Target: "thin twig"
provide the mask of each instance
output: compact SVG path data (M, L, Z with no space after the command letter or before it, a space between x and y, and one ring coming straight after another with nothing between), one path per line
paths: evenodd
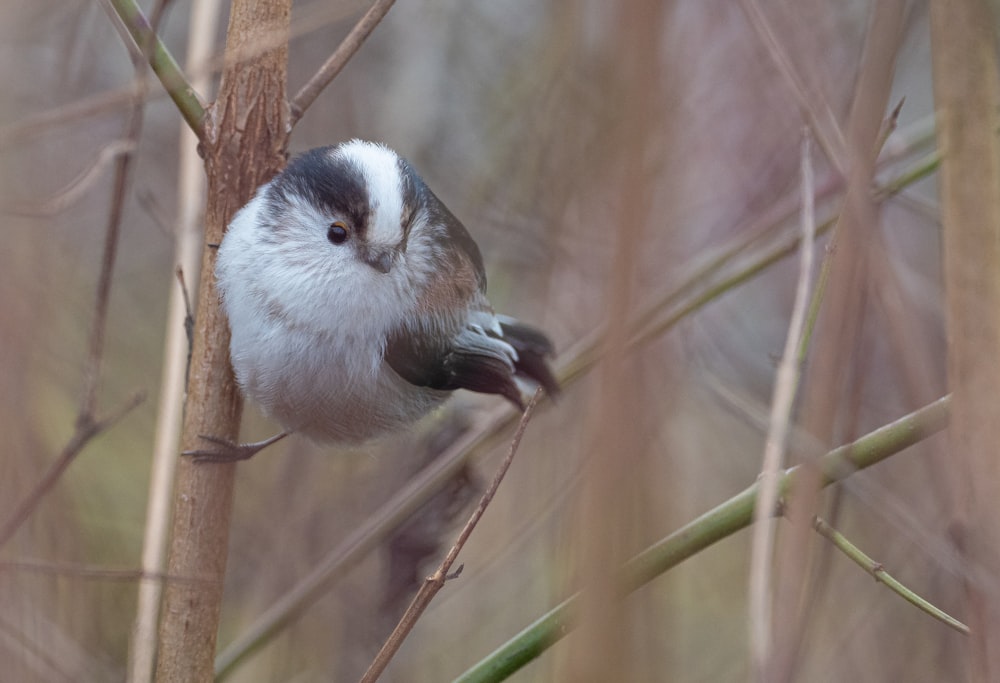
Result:
M838 172L845 177L847 172L846 151L846 140L827 98L821 93L810 92L806 78L801 74L794 61L783 47L773 28L756 0L743 0L742 5L753 28L777 67L787 82L824 152Z
M760 483L754 483L748 488L690 522L632 558L622 569L623 592L631 592L713 544L751 525ZM947 427L950 397L945 396L846 445L829 452L818 461L823 474L821 485L826 486L841 480L862 469L872 466ZM482 683L502 680L534 659L572 630L578 595L574 595L549 611L456 679L453 683ZM803 473L800 465L789 470L782 476L780 490L785 493L795 486Z
M36 508L41 499L49 492L76 457L91 440L108 429L143 401L145 397L142 393L138 393L108 417L95 421L83 415L77 420L75 431L56 460L49 468L37 485L29 492L0 529L0 547L6 544Z
M140 569L126 568L117 568L40 560L15 560L11 561L0 561L0 572L17 572L47 576L54 576L84 580L119 582L130 582L146 579L194 584L206 581L193 577L144 572Z
M118 156L96 293L81 395L75 426L75 431L57 459L43 476L40 482L17 507L9 519L0 529L0 546L6 543L28 518L40 502L90 440L109 427L144 400L144 394L136 394L120 409L109 417L99 420L95 417L97 405L97 394L103 360L111 288L124 206L131 175L133 152L124 152ZM132 58L135 74L133 81L133 98L120 141L134 150L137 146L141 131L146 89L141 74L144 69L142 52L132 46Z
M867 572L878 582L883 584L905 600L946 625L965 635L970 635L970 629L966 625L918 595L886 572L883 565L875 561L864 553L845 537L820 518L816 517L813 523L815 530L822 536L830 541L838 549Z
M326 86L336 77L388 12L396 0L376 0L373 4L352 29L334 52L313 76L299 91L290 102L289 126L293 127Z
M122 155L133 152L135 147L133 141L118 139L109 143L100 150L93 162L63 188L41 202L18 202L3 208L4 212L20 215L41 216L52 216L62 212L78 200L91 188L111 162Z
M492 480L480 499L479 503L462 530L457 539L436 571L425 579L420 589L368 669L361 679L361 683L374 683L381 675L431 601L444 585L446 580L452 577L450 571L459 554L490 503L510 466L520 444L521 440L543 390L538 388L522 414L518 427L512 439L506 456L498 468ZM463 570L460 566L455 576Z
M813 267L813 247L816 231L815 208L813 203L814 182L809 131L806 127L802 143L801 164L801 190L802 202L799 276L783 354L777 371L768 430L760 476L760 491L755 509L749 585L750 645L755 664L761 672L769 656L771 632L770 585L774 540L774 527L764 522L773 514L778 502L778 486L787 443L793 405L801 373L801 356L799 352L809 300L810 283Z
M186 122L199 139L203 138L206 106L187 80L184 74L170 53L157 35L156 31L134 0L108 0L114 11L137 45L150 47L141 51L148 56L148 63L173 101Z
M469 428L439 456L325 555L307 575L301 579L261 614L218 655L215 662L216 680L221 680L233 672L244 659L261 647L315 603L346 570L360 561L401 524L462 467L472 454L485 447L496 443L496 438L514 422L516 414L508 404L498 402L493 409L477 418Z

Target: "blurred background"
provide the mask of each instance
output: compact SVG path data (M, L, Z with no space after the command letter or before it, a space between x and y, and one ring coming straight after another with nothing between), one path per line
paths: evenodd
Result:
M681 304L652 308L689 281L688 303L796 233L803 117L800 102L742 3L714 0L654 4L644 23L601 0L400 0L349 65L306 113L292 136L292 153L354 137L383 141L407 157L478 241L487 262L490 296L497 309L547 329L566 368L607 323L652 325ZM797 260L786 257L608 361L575 373L558 401L542 404L499 493L460 558L465 571L438 595L383 678L388 681L449 681L576 590L599 558L623 560L751 484L759 471L773 380L795 291ZM0 523L9 517L70 440L79 409L113 182L112 163L95 166L78 193L63 192L122 135L133 69L128 54L100 3L78 0L13 0L0 9L4 95L0 100L0 202L4 234L0 252ZM176 287L174 256L180 117L153 82L126 200L97 397L97 415L110 415L140 390L147 400L87 445L14 536L0 548L0 678L12 681L114 681L125 677L143 537L169 293ZM238 468L220 650L246 628L498 398L462 395L411 432L362 450L341 452L293 438ZM858 378L849 405L838 406L838 442L847 441L943 395L945 357L934 177L911 184L881 205L872 255L863 326L845 370ZM508 429L398 533L337 580L305 613L233 672L233 681L350 681L359 678L421 580L441 559L505 451ZM949 680L964 676L963 638L892 595L844 557L817 543L803 548L818 568L806 597L795 679L813 681ZM615 633L629 662L620 680L735 681L749 678L747 591L749 533L713 546L629 596ZM959 575L947 537L953 499L937 436L846 482L828 498L830 521L910 587L951 613L959 612ZM782 48L805 79L808 95L846 128L873 3L774 0L758 3ZM888 108L905 99L877 176L886 182L917 165L932 148L930 53L926 3L907 3ZM367 6L366 2L296 2L289 65L289 93L295 92L335 48ZM584 634L572 634L514 676L517 681L575 680ZM818 147L814 153L819 219L835 215L839 177ZM190 2L169 2L160 33L178 60L185 54ZM252 440L276 431L248 404L242 434Z

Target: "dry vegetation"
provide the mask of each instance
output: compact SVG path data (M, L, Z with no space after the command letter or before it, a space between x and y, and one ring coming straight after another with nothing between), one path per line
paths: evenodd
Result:
M916 593L984 634L999 633L987 606L996 602L996 547L982 527L1000 480L989 453L996 415L992 356L991 279L1000 258L981 244L942 239L933 119L931 17L926 3L719 0L661 3L399 0L350 63L303 114L289 141L292 152L353 137L382 140L407 157L477 239L486 258L495 307L548 329L559 348L565 395L538 407L506 480L459 558L465 569L436 596L381 681L450 681L586 584L579 628L513 676L517 681L955 680L991 678L978 664L1000 656L996 638L968 638L905 603L810 529L816 512ZM136 607L169 296L178 287L175 264L180 116L157 82L150 82L138 144L122 144L130 109L133 62L99 2L19 0L1 8L0 191L4 246L0 251L0 530L11 528L0 551L0 679L15 681L111 681L126 678ZM292 438L237 468L218 644L224 661L303 580L332 565L292 618L226 672L233 681L355 681L362 675L422 579L442 558L505 451L514 419L494 399L462 394L416 429L360 451L341 452ZM936 435L820 493L807 485L787 503L791 520L772 521L776 544L764 587L771 621L750 621L751 533L735 533L620 599L612 582L620 563L750 485L761 471L774 384L797 287L803 131L810 128L818 236L811 292L823 291L819 320L806 344L785 461L803 464L946 394L948 374L985 379L963 398L963 437ZM288 93L294 93L331 54L370 2L298 2L292 13ZM490 422L504 425L451 467L420 511L393 516L388 509L429 464ZM119 161L131 158L102 341L95 311ZM15 530L9 521L90 421L121 418L94 435ZM187 46L189 3L168 3L159 33L180 62ZM252 440L275 430L248 404L241 434ZM370 546L341 563L343 544L382 524ZM204 97L214 97L225 25L222 18ZM934 71L938 86L973 63L961 56ZM985 175L997 166L994 120L984 141ZM951 288L957 255L966 266L964 299ZM960 168L943 200L962 203ZM938 14L934 41L957 43ZM995 118L995 88L984 88L985 112Z

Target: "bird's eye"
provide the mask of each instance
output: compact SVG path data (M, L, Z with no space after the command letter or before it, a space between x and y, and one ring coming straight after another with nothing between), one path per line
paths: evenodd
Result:
M341 221L336 221L330 225L327 235L328 240L335 245L343 244L348 238L350 233L346 224Z

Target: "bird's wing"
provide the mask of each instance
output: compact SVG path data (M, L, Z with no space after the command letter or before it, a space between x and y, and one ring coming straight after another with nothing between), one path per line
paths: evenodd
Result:
M385 358L395 372L412 384L442 390L466 389L477 392L501 395L523 409L522 396L515 380L515 375L523 375L537 382L553 395L558 394L558 385L546 361L552 350L551 344L541 332L510 319L499 320L490 310L472 311L467 323L454 337L443 344L427 343L427 335L409 334L402 330L389 337Z
M467 324L450 339L432 341L430 335L417 333L401 328L388 337L385 359L390 367L405 380L415 385L448 391L462 388L482 393L501 394L520 407L522 403L520 393L514 380L517 353L510 344L503 340L500 325L491 312L472 312Z

